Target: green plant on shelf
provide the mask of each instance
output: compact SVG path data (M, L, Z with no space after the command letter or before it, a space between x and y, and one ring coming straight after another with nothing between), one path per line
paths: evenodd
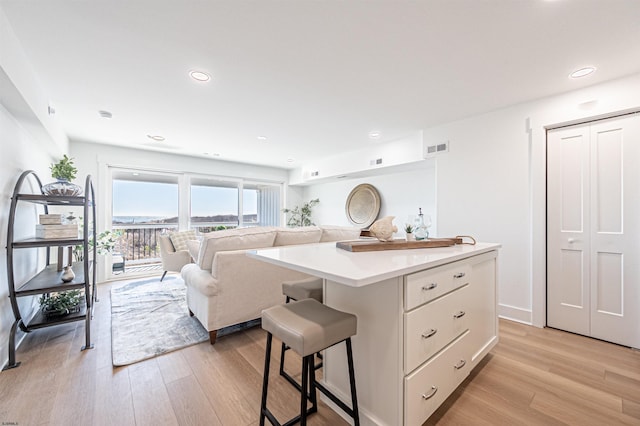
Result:
M60 180L65 180L70 182L74 180L78 171L73 162L73 158L70 158L65 154L61 160L57 163L50 165L51 174L53 178Z
M58 316L65 315L74 311L80 305L83 295L80 290L67 290L69 291L55 292L49 294L45 294L40 297L39 301L42 311L48 316Z

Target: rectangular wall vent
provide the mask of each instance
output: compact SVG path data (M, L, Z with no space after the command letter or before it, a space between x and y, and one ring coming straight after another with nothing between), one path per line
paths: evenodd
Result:
M381 165L383 163L383 159L381 158L376 159L370 160L370 165Z
M445 153L449 151L449 141L446 141L446 142L439 144L425 146L424 153L424 158L429 158L439 154Z
M319 171L315 171L311 172L311 177L315 177L319 176Z

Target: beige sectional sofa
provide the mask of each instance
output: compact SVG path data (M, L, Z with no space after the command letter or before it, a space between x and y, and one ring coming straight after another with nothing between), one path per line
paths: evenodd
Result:
M244 228L212 232L204 235L200 242L190 242L189 247L191 254L198 262L183 266L181 273L187 287L187 301L190 313L196 317L209 332L211 344L215 343L218 331L223 328L260 318L262 310L285 301L280 285L283 281L307 278L308 275L280 267L251 258L246 255L247 250L271 247L358 239L361 230L353 227L331 226L310 226L298 228L264 227Z

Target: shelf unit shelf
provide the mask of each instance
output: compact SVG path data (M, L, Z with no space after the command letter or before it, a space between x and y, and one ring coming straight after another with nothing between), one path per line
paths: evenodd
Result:
M28 281L15 291L17 297L47 293L55 291L63 291L77 289L83 289L86 285L84 272L81 262L74 262L71 268L75 271L75 277L70 283L62 283L60 276L62 272L57 270L57 265L48 265L34 277Z
M18 329L28 333L41 328L78 321L85 321L85 344L81 350L93 348L91 341L92 304L97 300L95 288L96 282L95 260L91 257L95 252L96 231L95 226L95 195L90 175L87 176L83 195L75 196L45 195L42 189L42 183L34 171L28 170L21 174L14 188L8 222L7 243L7 281L9 289L9 296L15 320L11 328L9 342L9 360L3 370L18 367L20 363L16 362L15 351L16 334ZM49 206L82 207L84 222L79 236L74 238L31 238L14 240L14 228L18 203L30 203L47 214ZM61 316L46 316L40 308L27 319L23 318L17 299L22 297L44 295L78 289L84 291L84 296L78 311ZM14 251L29 248L46 248L45 266L26 282L16 284L14 273ZM71 254L71 247L81 246L83 259L70 264L76 277L68 283L62 282L59 262L51 264L51 248L56 247L61 251L69 246L69 258ZM35 180L40 190L40 194L21 193L21 188L28 179Z

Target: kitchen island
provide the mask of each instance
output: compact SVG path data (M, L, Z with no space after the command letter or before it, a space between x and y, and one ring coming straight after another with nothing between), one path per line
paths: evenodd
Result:
M247 254L253 258L313 275L324 279L324 304L354 314L358 317L357 333L352 339L361 424L377 425L420 425L435 411L498 341L498 327L496 310L497 296L496 291L498 244L486 243L438 248L353 253L337 248L334 242L254 250ZM323 373L325 384L344 401L349 401L349 387L344 347L339 345L325 350Z

